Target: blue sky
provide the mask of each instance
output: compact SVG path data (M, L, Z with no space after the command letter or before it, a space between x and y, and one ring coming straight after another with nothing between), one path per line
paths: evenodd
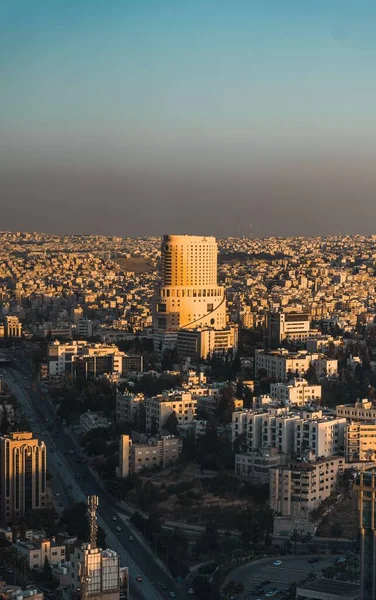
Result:
M29 164L36 168L63 164L87 167L96 164L117 169L163 168L164 172L187 165L214 173L226 166L229 170L289 166L296 160L356 159L360 155L371 162L375 157L376 53L376 2L368 0L65 0L3 0L0 5L1 130L0 155L9 168Z

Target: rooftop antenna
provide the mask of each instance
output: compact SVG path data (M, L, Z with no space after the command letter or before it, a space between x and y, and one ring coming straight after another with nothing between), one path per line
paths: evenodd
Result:
M253 233L253 227L252 216L251 214L249 225L249 238L252 239Z
M89 542L92 549L97 547L97 535L98 531L97 518L96 514L99 502L98 496L94 495L89 495L87 498L88 509L89 523Z

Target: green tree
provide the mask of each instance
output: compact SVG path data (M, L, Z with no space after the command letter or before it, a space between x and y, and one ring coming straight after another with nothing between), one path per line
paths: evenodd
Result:
M43 579L48 582L52 580L53 579L53 575L51 566L47 557L46 555L43 567Z
M336 541L341 537L343 536L343 528L340 522L334 522L331 529L332 536L335 537Z

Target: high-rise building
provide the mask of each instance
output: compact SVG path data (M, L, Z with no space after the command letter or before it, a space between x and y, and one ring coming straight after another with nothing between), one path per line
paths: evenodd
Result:
M17 316L6 316L5 319L5 337L10 338L18 338L22 336L22 325Z
M165 235L162 242L161 265L162 284L156 291L153 306L153 326L156 331L176 331L182 328L192 329L210 327L220 330L226 326L226 305L224 288L217 284L217 244L214 237L208 237L181 235Z
M360 532L361 536L361 555L360 562L361 600L374 600L376 597L376 470L372 468L360 473L357 483Z
M70 570L70 584L68 598L77 597L77 594L83 600L119 600L120 596L120 564L118 554L112 550L97 548L96 542L97 532L97 521L96 512L98 504L98 496L88 496L88 510L90 534L90 538L89 543L85 543L75 548L74 553L71 559Z
M46 504L46 448L44 442L40 442L29 432L16 432L0 437L0 482L1 486L0 497L0 510L1 518L5 523L14 522L30 510L43 508Z

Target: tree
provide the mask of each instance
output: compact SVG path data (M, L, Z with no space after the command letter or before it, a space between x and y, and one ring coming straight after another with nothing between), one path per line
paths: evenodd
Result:
M3 405L3 409L2 418L1 422L0 429L1 434L5 435L5 434L9 433L10 427L10 422L9 422L7 410L5 405Z
M48 582L52 580L53 579L53 575L51 566L47 557L46 555L43 567L43 579Z
M178 429L178 420L175 411L173 411L169 416L165 424L164 423L164 428L169 431L170 434L175 436L179 436Z
M339 537L342 537L343 533L343 529L341 523L337 522L335 522L332 526L331 532L333 537L335 537L336 541L337 541Z
M225 598L229 598L235 594L239 594L244 592L244 587L243 583L237 581L231 580L225 584L223 588L223 592L225 596Z
M221 389L219 401L214 415L218 418L221 423L226 424L230 423L232 418L232 414L235 410L234 399L234 390L232 385L228 383L228 385Z
M153 436L157 435L159 431L158 430L157 422L156 417L155 415L152 415L151 419L150 430L150 434Z

